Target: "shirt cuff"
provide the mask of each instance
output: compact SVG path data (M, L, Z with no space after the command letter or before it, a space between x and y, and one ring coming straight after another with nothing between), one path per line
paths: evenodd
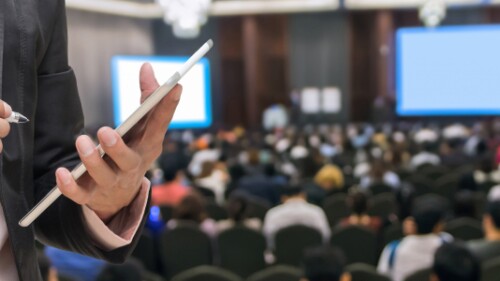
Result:
M111 221L106 224L99 218L95 212L86 206L82 206L83 213L85 221L90 232L90 236L98 246L104 250L109 251L128 245L131 243L141 223L145 211L149 195L150 181L144 177L142 183L140 190L135 198L128 207L125 208L115 215Z

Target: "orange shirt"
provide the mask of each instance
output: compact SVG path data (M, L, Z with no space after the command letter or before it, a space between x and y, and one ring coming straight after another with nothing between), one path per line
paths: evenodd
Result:
M177 182L169 183L158 185L153 186L152 192L152 196L151 200L153 205L168 205L175 206L186 196L189 191L189 187L187 187Z

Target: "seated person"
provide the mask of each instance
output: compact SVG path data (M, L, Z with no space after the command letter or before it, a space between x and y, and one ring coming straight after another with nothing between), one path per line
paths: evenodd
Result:
M234 197L228 200L227 206L228 219L217 222L218 233L230 228L236 226L243 226L257 231L261 230L262 223L260 219L256 218L247 218L247 212L249 207L247 198L239 197Z
M192 190L188 195L183 198L179 204L174 208L173 212L172 219L168 221L166 225L168 229L173 229L180 224L185 223L193 223L199 226L202 231L211 237L215 237L217 231L216 224L214 220L208 217L205 207L206 205L205 199L198 193Z
M387 245L382 252L377 269L380 273L388 275L394 281L402 281L411 274L419 270L431 267L432 263L432 258L437 248L445 242L453 240L450 235L441 234L444 224L445 208L442 201L436 198L426 198L415 202L411 212L412 217L407 218L407 223L411 222L415 227L415 233L407 236L400 241L395 241Z
M341 221L340 225L343 226L354 225L363 226L368 228L375 232L379 231L382 225L382 220L378 217L372 217L367 214L368 204L367 195L359 191L355 191L347 196L347 204L351 211L351 215L348 217Z
M281 198L283 203L269 210L264 218L263 232L267 239L269 248L274 248L274 237L278 231L289 226L298 225L304 225L318 230L322 235L325 242L329 240L331 233L327 218L323 210L315 205L311 204L306 201L306 196L301 187L297 186L291 186L283 189Z
M153 186L152 190L151 199L153 205L166 205L175 206L186 196L189 191L189 187L183 184L184 174L181 168L181 163L175 159L165 158L169 155L162 155L159 159L158 163L163 173L164 184L162 184Z
M478 260L465 246L455 243L446 243L439 247L434 256L433 271L431 275L430 281L480 281L481 266Z
M351 281L351 274L344 272L345 258L342 252L335 248L327 247L321 246L323 247L316 247L305 250L304 262L303 260L304 277L299 281Z
M485 215L484 213L483 218L483 230L485 234L485 238L484 239L469 241L467 245L472 252L478 257L481 262L500 256L500 201L494 201L487 204Z

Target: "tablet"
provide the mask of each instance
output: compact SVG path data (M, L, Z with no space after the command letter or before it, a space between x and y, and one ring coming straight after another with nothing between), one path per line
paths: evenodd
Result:
M123 136L140 120L161 100L174 88L182 77L210 50L213 45L213 40L209 40L199 48L166 82L157 89L120 125L114 130L121 136ZM60 189L56 186L39 202L19 221L19 225L23 227L27 227L37 218L62 195ZM82 162L71 171L72 176L76 180L82 176L86 172L86 168ZM104 156L104 152L99 144L97 148L102 156Z

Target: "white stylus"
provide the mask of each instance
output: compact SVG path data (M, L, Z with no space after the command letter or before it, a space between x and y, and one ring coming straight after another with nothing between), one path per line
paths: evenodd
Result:
M213 45L213 40L209 40L203 45L184 63L179 70L172 75L165 83L158 88L119 126L114 130L121 136L125 135L128 131L152 109L162 98L166 96L186 73L210 50ZM44 198L19 221L19 225L23 227L27 227L47 209L62 194L57 185L44 197ZM71 171L72 177L76 180L86 172L86 167L81 163ZM102 157L104 152L99 144L97 147Z

